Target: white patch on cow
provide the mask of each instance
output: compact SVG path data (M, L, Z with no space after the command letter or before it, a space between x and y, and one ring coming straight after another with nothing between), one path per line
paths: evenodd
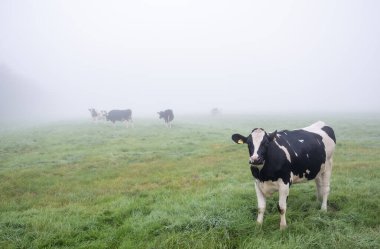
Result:
M288 135L286 134L288 133L284 132L285 135Z
M276 181L266 181L262 182L258 180L256 180L256 183L258 187L261 191L262 194L266 197L272 196L271 195L279 190L279 183L280 181L283 182L282 179L280 179Z
M281 146L276 142L278 141L274 141L277 146L282 150L283 150L285 154L288 161L291 162L291 158L289 153L286 147L285 146Z
M296 157L298 157L298 154L294 151Z
M310 170L308 168L306 171L307 174L310 174Z
M309 154L308 153L306 154L307 158L309 158Z
M299 142L303 143L304 141L305 140L302 139L298 140Z
M313 132L311 131L315 130L313 131L318 130L319 130L326 125L323 121L318 121L314 123L307 127L301 129L306 130Z
M260 172L263 167L265 163L265 159L262 164L256 165L252 165L252 167L254 167L258 169Z
M256 129L251 133L253 145L254 145L254 150L253 155L250 155L254 158L252 159L256 159L258 158L258 154L257 153L261 143L265 135L265 134L264 130L260 129Z

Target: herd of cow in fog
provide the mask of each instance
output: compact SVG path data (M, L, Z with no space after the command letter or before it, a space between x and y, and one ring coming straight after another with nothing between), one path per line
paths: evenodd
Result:
M115 124L116 121L125 122L125 123L128 128L130 124L133 128L132 110L131 109L119 110L112 110L108 112L104 110L97 111L97 110L93 108L89 108L90 113L93 120L94 121L103 120L110 121ZM160 119L164 119L165 125L170 128L171 128L171 122L174 118L174 115L172 110L171 109L167 109L167 110L157 112L157 115L158 113Z
M133 128L132 110L131 109L119 110L110 110L112 111L101 110L97 111L95 108L89 108L90 113L93 121L99 121L101 120L110 121L115 124L116 121L124 122L128 128L131 125ZM173 121L174 117L173 110L169 109L165 109L167 110L157 112L158 116L159 114L159 119L163 119L165 124L168 128L172 128L171 122ZM211 116L216 116L221 114L221 110L219 108L215 108L211 109Z

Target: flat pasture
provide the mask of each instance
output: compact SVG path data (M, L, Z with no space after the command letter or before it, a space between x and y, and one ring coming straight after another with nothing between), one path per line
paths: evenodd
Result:
M222 116L216 117L200 116L176 117L170 130L157 119L136 119L134 128L126 128L121 123L114 126L105 122L94 123L89 120L78 120L19 127L0 126L0 248L211 248L380 248L380 114L346 115L308 115L300 116L270 115ZM267 208L262 227L256 224L257 208L252 176L248 164L248 154L246 146L233 144L231 137L233 133L248 134L253 128L262 127L268 131L301 128L321 119L334 128L337 139L331 187L327 213L321 212L316 198L314 181L291 186L288 202L287 216L288 228L284 231L279 230L279 214L277 210L278 194L267 200Z

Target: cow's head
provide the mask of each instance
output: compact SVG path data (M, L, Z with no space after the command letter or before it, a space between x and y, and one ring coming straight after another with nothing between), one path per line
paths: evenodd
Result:
M165 112L163 111L158 112L156 113L158 114L160 119L166 117L164 116Z
M256 128L254 129L253 129L251 134L247 137L243 136L239 134L234 134L232 135L232 139L235 143L242 144L247 144L248 146L249 154L250 158L249 159L249 163L252 165L261 165L265 162L267 150L269 143L273 141L276 136L277 132L277 131L270 133L265 132L262 128Z

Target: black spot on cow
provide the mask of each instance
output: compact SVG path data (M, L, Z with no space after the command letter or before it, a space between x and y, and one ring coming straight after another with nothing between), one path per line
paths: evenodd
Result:
M321 128L325 133L326 131L326 133L336 144L336 139L335 134L332 128L328 126L325 126Z

